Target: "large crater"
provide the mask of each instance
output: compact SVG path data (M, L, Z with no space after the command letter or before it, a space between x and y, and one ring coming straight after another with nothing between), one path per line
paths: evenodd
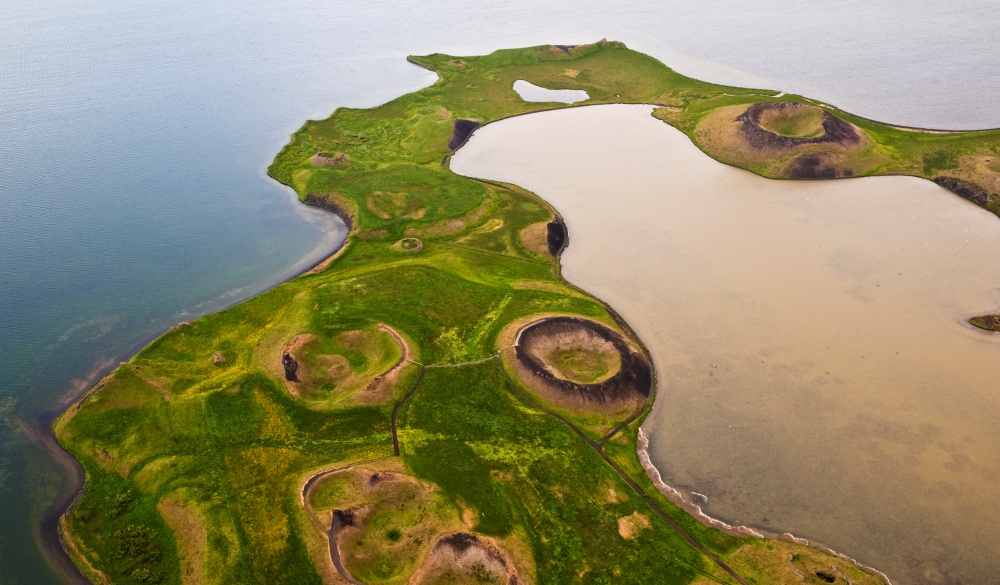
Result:
M756 148L762 150L785 150L805 145L824 144L833 144L845 147L851 147L860 143L861 136L852 124L814 106L792 102L761 102L750 105L737 119L742 122L742 134Z
M576 317L560 316L536 321L524 327L517 337L516 358L522 370L526 370L529 385L550 397L554 394L578 402L605 404L648 399L651 390L652 374L648 361L626 341L622 335L596 322Z

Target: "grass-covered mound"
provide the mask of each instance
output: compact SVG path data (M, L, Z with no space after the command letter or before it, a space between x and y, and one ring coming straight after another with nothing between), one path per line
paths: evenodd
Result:
M523 326L545 317L568 316L603 325L639 354L642 345L602 302L563 281L554 255L567 240L562 222L547 203L515 186L472 180L449 172L446 159L477 125L559 105L522 102L511 85L520 78L543 87L585 89L592 103L650 103L662 106L656 114L699 140L698 126L718 109L735 107L734 119L753 103L805 99L704 83L679 75L655 60L616 43L507 50L480 57L426 56L410 60L439 74L436 84L372 109L340 109L325 120L307 122L275 159L269 174L295 189L303 201L338 212L352 227L345 248L315 270L225 311L171 330L108 376L54 424L58 439L84 465L89 483L62 525L67 547L80 568L97 583L343 583L332 557L363 582L386 583L517 579L517 583L818 583L816 570L857 583L879 582L843 560L791 544L740 538L700 524L656 491L635 454L639 417L653 399L647 389L631 413L594 410L583 413L548 405L511 370L512 339ZM866 133L871 172L903 172L933 176L951 173L987 191L984 205L993 206L992 188L963 170L967 156L981 156L996 143L996 133L926 134L890 128L818 106ZM586 385L607 383L624 370L623 352L571 340L539 349L559 378ZM768 128L809 135L807 119Z
M990 314L986 315L978 316L969 319L969 322L976 327L989 331L1000 331L1000 314Z

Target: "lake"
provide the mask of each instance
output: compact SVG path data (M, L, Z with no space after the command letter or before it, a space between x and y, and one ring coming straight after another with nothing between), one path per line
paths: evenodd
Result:
M1000 571L1000 508L994 496L1000 477L999 395L994 391L1000 375L1000 336L975 329L964 319L996 308L1000 268L1000 218L928 181L910 177L878 177L829 181L774 181L718 163L698 150L683 133L651 117L652 106L613 105L575 108L508 119L480 128L452 160L452 169L460 174L515 183L538 193L565 215L570 243L561 261L566 279L612 304L648 346L658 373L658 397L642 428L650 441L650 455L665 480L713 516L775 535L785 531L824 544L887 573L898 583L989 583Z
M337 106L368 107L434 82L431 74L404 61L408 53L482 54L502 47L618 39L690 75L708 80L800 92L869 117L918 126L964 128L1000 126L1000 76L991 2L829 2L820 7L764 1L700 3L625 1L614 6L592 1L465 3L436 0L385 4L353 2L157 2L107 3L61 0L11 0L0 6L0 328L0 495L0 584L58 582L37 547L37 519L68 489L61 471L30 436L41 414L59 408L94 377L173 324L230 305L274 285L323 256L343 238L343 228L327 214L298 205L292 194L263 175L269 161L304 119L324 117Z

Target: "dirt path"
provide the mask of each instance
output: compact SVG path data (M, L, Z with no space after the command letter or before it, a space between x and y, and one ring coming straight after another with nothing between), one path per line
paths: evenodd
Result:
M336 512L332 512L331 528L325 532L329 543L329 551L331 560L339 575L347 581L355 585L364 585L362 582L355 579L343 565L336 539L336 533L340 526L340 520Z
M646 409L643 409L598 442L593 441L585 433L564 417L542 406L522 391L515 381L510 376L505 369L501 368L506 378L521 398L539 410L563 423L594 449L615 472L660 516L679 534L701 553L738 581L742 585L750 584L724 561L708 550L688 533L670 516L634 481L612 460L603 452L603 446L611 437L637 418ZM705 577L716 580L712 575L702 573ZM694 570L700 572L697 568L689 567Z
M661 517L681 536L697 550L731 576L741 585L750 585L747 581L725 562L703 546L664 510L603 451L603 447L608 441L641 416L653 398L652 394L642 408L598 441L594 441L575 425L564 417L546 408L524 393L501 365L501 370L515 392L530 405L563 423L585 442ZM516 342L492 355L482 359L464 362L428 365L409 359L405 340L387 325L380 325L380 329L392 334L403 350L403 355L393 368L399 367L404 361L422 366L420 375L412 388L394 405L391 420L394 456L400 456L398 433L398 412L420 387L428 370L432 368L457 367L479 364L500 357L502 352L517 346ZM326 530L307 504L308 492L321 478L349 467L321 471L308 479L301 490L300 499L310 517L326 535L330 546L330 558L341 577L354 585L364 585L350 574L343 565L336 543L336 533L340 523L334 513L330 529ZM689 567L704 577L721 583L718 578L695 567Z

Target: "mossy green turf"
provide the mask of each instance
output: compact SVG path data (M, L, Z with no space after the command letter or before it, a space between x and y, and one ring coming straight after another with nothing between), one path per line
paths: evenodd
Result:
M283 345L295 335L311 334L326 348L345 331L390 326L406 338L422 364L469 362L495 355L499 332L512 321L538 314L567 313L615 323L602 303L561 281L557 262L523 247L519 230L551 219L554 211L538 198L515 187L466 179L447 170L448 144L455 118L485 121L562 106L522 102L511 86L519 78L545 87L586 89L592 103L628 102L683 106L691 124L712 105L757 100L772 93L714 85L683 77L653 59L614 43L598 43L565 52L549 46L500 51L484 57L410 57L441 76L436 84L373 109L339 109L327 120L307 122L278 156L268 172L301 195L325 197L351 215L354 227L344 251L327 269L298 278L239 305L168 332L114 372L54 425L58 439L85 467L89 484L65 524L76 560L98 582L101 573L114 583L180 582L185 535L175 535L156 506L167 499L194 507L205 528L203 583L318 583L324 580L308 551L312 527L298 497L303 480L317 470L393 456L390 419L393 404L414 386L419 368L405 368L388 401L372 405L333 400L320 406L292 397L274 366ZM519 535L532 553L539 583L687 583L699 578L734 582L662 520L593 450L564 424L536 409L516 391L497 358L474 365L432 369L399 413L402 460L414 476L437 485L448 499L479 513L474 530L491 536ZM700 543L724 559L749 542L703 526L658 494L645 476L634 453L637 422L605 446L613 460ZM878 126L888 148L923 150L958 138L930 138L926 144L901 139L912 134ZM638 511L650 517L651 527L629 542L620 537L615 519ZM317 152L344 153L345 164L314 167L310 161ZM403 253L392 244L419 235L423 250ZM608 485L622 498L602 505L598 487Z

